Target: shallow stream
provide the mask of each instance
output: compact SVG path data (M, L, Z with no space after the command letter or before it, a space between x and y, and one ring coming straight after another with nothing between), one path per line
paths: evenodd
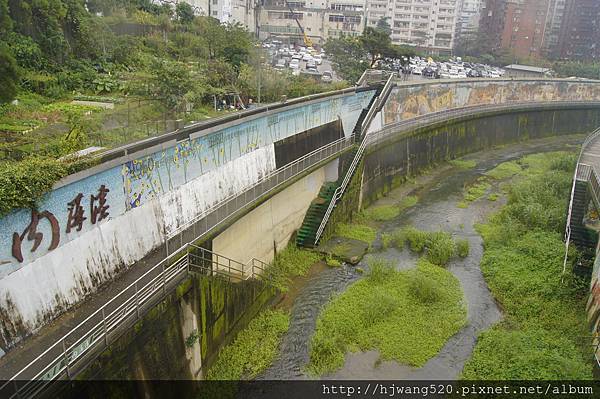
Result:
M418 195L419 202L393 220L383 223L378 233L394 230L405 225L412 225L421 230L444 230L450 232L457 238L466 238L470 243L469 257L451 262L447 269L460 281L464 294L468 312L468 324L447 341L442 350L422 367L415 368L392 361L379 361L379 354L375 351L353 353L347 354L344 367L335 373L323 378L349 379L457 379L473 350L478 334L500 320L501 312L491 294L479 268L483 250L481 237L475 230L475 224L482 222L505 202L502 196L496 201L489 201L486 194L463 209L456 206L462 199L463 187L472 183L485 172L503 162L519 158L530 153L563 150L565 146L578 145L582 138L575 136L554 139L533 141L470 155L465 158L478 162L474 169L461 169L454 167L440 167L430 174L418 178L416 184L402 186L378 201L375 205L389 205L397 203L406 195ZM309 346L320 311L335 293L341 292L350 284L361 277L355 267L345 265L340 268L327 268L310 276L296 295L291 310L290 329L284 337L280 350L280 356L260 378L273 380L301 379L310 378L302 371L309 360ZM391 248L377 254L393 260L398 268L404 269L414 267L418 258L407 249L400 251ZM357 266L367 270L368 256Z

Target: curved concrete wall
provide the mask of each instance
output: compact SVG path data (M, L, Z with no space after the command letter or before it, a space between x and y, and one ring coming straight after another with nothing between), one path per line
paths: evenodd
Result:
M399 133L386 136L386 139L371 146L367 150L363 175L363 203L367 205L381 194L400 184L405 178L437 163L456 158L472 152L480 151L496 146L525 140L570 134L589 133L600 125L600 105L590 106L586 109L566 108L546 109L540 105L540 109L524 111L509 109L482 116L474 115L463 117L455 121L441 122L426 126L405 129Z
M170 233L206 212L211 206L235 193L240 192L276 168L274 143L283 139L334 121L341 121L344 135L350 136L363 108L368 106L375 90L338 94L280 108L198 132L179 142L168 142L103 164L65 179L39 204L38 210L18 210L0 219L0 349L6 349L68 309L124 270L164 244Z
M0 347L8 348L87 296L119 273L161 246L170 232L203 213L211 205L231 194L240 191L274 169L274 142L335 120L341 120L345 136L350 134L363 108L369 104L374 91L350 92L314 100L217 126L177 142L169 142L111 161L61 182L40 205L38 211L18 210L0 220ZM380 126L435 110L479 104L486 102L525 101L540 99L563 100L600 99L600 86L586 82L560 81L498 81L438 82L419 85L401 85L394 89L383 110L372 126Z
M383 109L383 124L386 125L434 112L463 107L492 104L504 104L512 102L576 101L583 101L600 100L600 81L586 81L539 79L483 79L472 80L432 81L427 83L399 84L392 91Z

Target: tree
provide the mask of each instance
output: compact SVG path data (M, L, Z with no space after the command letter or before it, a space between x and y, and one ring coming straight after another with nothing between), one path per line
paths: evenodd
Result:
M328 40L325 45L325 50L331 59L333 67L339 76L350 82L356 82L360 77L364 71L369 65L369 58L367 52L358 38L344 36L344 37Z
M382 17L377 21L376 28L377 29L389 36L391 35L392 31L390 24L388 23L388 19L390 19L390 17Z
M8 0L0 0L0 38L5 37L8 33L12 31L13 25L12 20L9 15Z
M170 110L174 110L181 105L185 95L192 89L193 84L190 73L186 65L180 62L173 62L164 60L155 64L154 69L154 77L153 82L156 89L156 94L161 100Z
M191 5L185 2L178 2L175 8L175 13L177 17L178 22L182 24L187 25L191 23L194 19L194 12Z
M0 103L6 103L12 101L15 97L17 93L18 75L16 62L10 53L8 48L0 42Z
M359 38L359 40L362 46L368 53L370 57L370 66L373 67L378 60L386 58L394 58L398 56L395 49L392 45L390 36L381 30L367 27Z

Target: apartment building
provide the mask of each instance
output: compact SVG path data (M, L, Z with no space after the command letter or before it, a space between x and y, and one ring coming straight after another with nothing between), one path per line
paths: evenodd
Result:
M592 60L596 61L600 60L600 0L566 0L563 20L558 41L558 49L557 54L560 58L578 60Z
M291 1L279 0L264 0L259 9L258 27L259 35L261 39L271 36L286 38L292 41L302 42L302 33L298 23L302 26L307 36L316 44L322 45L330 38L340 37L342 35L359 36L364 28L364 19L365 5L364 0L295 0Z
M260 0L183 0L192 6L196 14L214 17L223 23L239 23L245 26L249 31L254 33L256 30L255 10Z
M416 46L432 54L451 54L456 38L456 30L459 12L462 0L367 0L366 12L367 26L375 27L381 18L386 18L392 29L391 39L395 44Z
M478 31L481 15L481 11L485 1L483 0L461 0L457 19L456 38L459 39L461 35L472 34Z
M480 22L480 29L487 33L489 37L495 40L495 47L507 49L519 57L553 57L557 52L566 8L566 4L571 0L486 0L482 7L482 12ZM590 0L590 2L600 2L596 0Z
M554 58L558 56L559 50L559 43L562 24L564 20L565 7L568 0L548 0L548 12L547 14L545 32L542 47L542 55L548 58Z

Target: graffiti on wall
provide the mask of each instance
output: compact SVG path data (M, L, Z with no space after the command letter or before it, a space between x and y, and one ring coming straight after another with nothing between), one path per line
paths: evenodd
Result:
M459 82L401 86L394 89L385 106L385 124L390 124L429 113L455 108L488 104L499 104L511 102L518 102L566 100L576 101L595 100L600 100L600 85L577 82L509 81L501 81L495 82L484 81L480 82Z
M124 163L115 167L59 188L49 193L34 211L23 209L12 213L0 219L0 279L60 246L83 235L106 220L117 217L132 209L137 208L167 193L236 159L282 139L329 122L340 119L346 128L345 134L350 135L360 113L356 111L368 106L374 91L363 91L336 98L326 98L316 103L307 104L251 119L210 133L182 141L171 147ZM205 195L214 200L242 187L220 188L217 195ZM254 182L238 179L241 184L249 185Z

